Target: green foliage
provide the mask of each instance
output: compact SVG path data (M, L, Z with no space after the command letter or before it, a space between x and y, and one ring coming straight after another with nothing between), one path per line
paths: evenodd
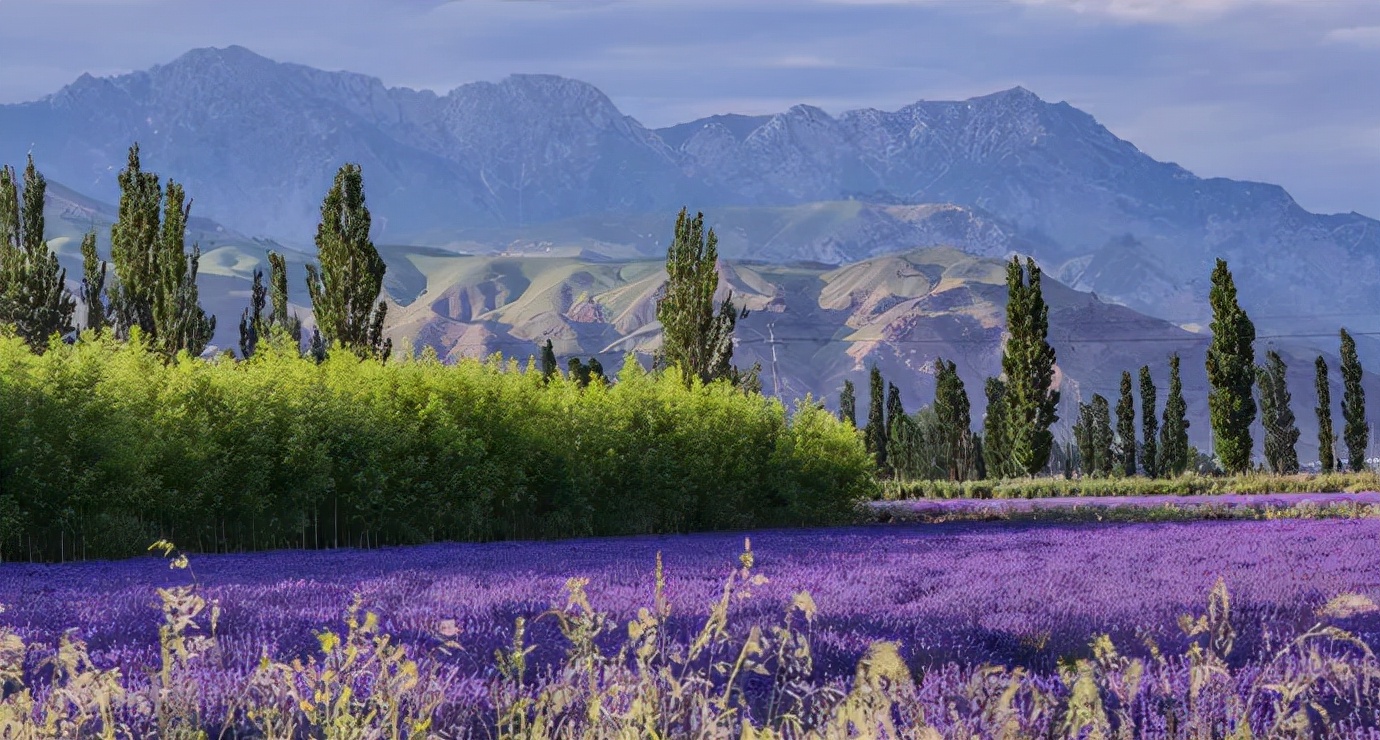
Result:
M164 215L157 262L159 268L158 285L154 303L155 345L166 357L174 357L183 350L194 356L200 355L213 335L216 322L215 316L208 316L200 306L196 280L200 254L199 246L194 243L189 256L184 247L185 232L191 206L186 200L182 186L169 179L166 187Z
M1323 473L1331 473L1335 466L1335 432L1332 421L1330 396L1329 369L1323 356L1319 355L1315 361L1315 388L1318 400L1315 409L1318 425L1318 442L1320 466Z
M168 359L183 351L196 356L202 352L214 331L215 318L207 316L199 304L196 280L200 249L194 244L190 259L185 250L185 230L191 209L181 185L168 181L166 199L157 174L142 171L136 143L129 150L127 166L118 176L121 193L117 222L112 226L111 237L115 279L109 290L110 310L116 334L122 340L139 334ZM160 221L160 206L165 207Z
M31 155L25 169L21 196L15 171L9 165L0 169L0 324L12 324L19 335L36 351L44 351L53 335L61 335L71 331L75 302L65 288L66 271L59 266L57 257L48 247L44 238L44 215L46 181L36 169Z
M1006 308L1007 340L1003 348L1002 367L1006 389L1004 410L1010 454L1018 473L1033 475L1044 469L1049 459L1053 438L1050 428L1057 419L1059 392L1053 389L1055 352L1048 342L1048 307L1041 292L1041 271L1032 258L1027 258L1024 271L1018 258L1013 257L1007 271L1008 303Z
M302 322L296 314L289 315L287 270L285 257L281 254L270 251L268 257L270 268L269 290L270 294L271 311L268 321L270 329L284 332L292 339L294 344L300 346L302 335Z
M841 420L855 427L857 426L855 388L851 380L845 380L840 396L840 407L839 416Z
M568 377L581 388L588 387L593 377L590 367L586 365L577 357L573 357L568 360Z
M1116 428L1115 455L1117 466L1122 476L1134 476L1137 471L1136 461L1137 449L1135 430L1135 414L1132 379L1131 374L1127 371L1123 371L1120 383L1120 395L1116 410Z
M548 338L545 343L541 346L541 355L540 359L541 371L544 379L548 382L558 376L560 372L552 341Z
M1019 474L1011 455L1011 444L1007 419L1007 402L1006 383L999 378L986 378L985 385L986 409L982 442L982 454L986 475L980 477L999 479L1013 477Z
M1093 430L1094 426L1093 409L1091 405L1079 402L1078 407L1078 418L1073 427L1073 436L1078 453L1079 473L1088 476L1094 475L1097 471L1097 452L1094 442Z
M1112 475L1116 467L1115 440L1112 428L1109 402L1101 395L1095 394L1090 405L1090 442L1092 450L1092 457L1084 462L1085 470L1097 475L1105 477Z
M1363 370L1356 352L1355 342L1346 330L1342 328L1340 332L1341 342L1341 372L1343 383L1342 415L1343 419L1343 437L1348 455L1348 466L1354 472L1358 472L1365 468L1365 457L1369 433L1366 420L1365 399L1362 383Z
M369 357L386 360L392 348L391 339L383 338L383 327L387 312L387 303L380 298L386 267L370 238L371 216L366 204L360 165L347 163L339 169L321 207L321 217L315 239L320 267L308 264L307 285L317 325L321 335L320 343L326 347L337 346L362 358Z
M878 470L885 470L887 466L887 457L888 429L884 412L885 383L879 368L874 365L870 372L870 398L868 420L864 432L866 450L874 456Z
M948 479L959 481L965 480L973 463L974 454L971 427L970 403L963 383L953 362L937 358L935 363L936 393L934 408L943 441Z
M1180 377L1180 359L1177 353L1170 356L1169 365L1170 369L1168 395L1163 415L1163 424L1160 431L1159 460L1160 474L1175 477L1183 474L1189 467L1190 459L1188 437L1188 430L1190 423L1186 417L1187 409L1182 393L1182 385Z
M1226 262L1219 258L1211 278L1210 302L1213 315L1211 326L1212 338L1207 354L1206 365L1209 384L1209 412L1216 453L1228 473L1241 473L1250 467L1252 450L1251 426L1256 416L1256 405L1252 394L1256 373L1253 344L1256 334L1254 326L1237 301L1237 292Z
M629 361L613 385L544 379L497 359L442 365L433 355L415 360L405 355L387 363L336 352L319 365L282 334L263 339L248 362L209 361L186 357L169 364L137 342L119 343L107 334L36 356L17 338L0 338L0 415L8 425L0 440L0 549L6 559L58 559L130 555L143 537L174 532L191 549L202 551L645 533L838 522L873 490L872 465L855 430L809 403L789 415L779 401L738 391L725 383L687 388L673 372L655 376Z
M84 329L100 333L107 325L109 320L105 298L105 288L108 264L98 259L96 248L96 233L92 231L84 234L81 245L81 251L83 258L83 278L80 290L80 297L85 309Z
M241 319L239 328L240 334L239 345L242 359L252 357L260 337L267 334L267 324L263 314L267 299L267 290L263 283L263 271L257 268L253 272L253 277L250 306L245 309Z
M658 360L659 365L680 367L687 383L696 379L707 384L717 379L735 379L732 364L732 336L738 316L730 296L716 308L714 302L719 283L717 268L717 237L711 228L705 236L702 212L690 219L686 209L682 209L678 216L672 241L668 247L666 262L667 280L657 303L657 318L663 328L663 341Z
M891 430L888 445L888 461L893 477L900 479L922 479L927 480L946 479L949 466L949 460L945 446L946 435L933 406L924 406L913 415L903 415L891 420Z
M1139 373L1139 385L1141 400L1142 428L1141 459L1142 468L1145 475L1150 478L1159 477L1161 468L1157 442L1158 422L1156 409L1157 401L1157 393L1148 366L1141 366Z
M1291 397L1287 387L1286 371L1287 367L1278 353L1270 349L1266 354L1266 365L1258 370L1261 419L1265 430L1264 451L1269 470L1277 474L1295 474L1299 468L1296 445L1300 433L1290 406Z
M1055 478L1029 478L1010 480L974 480L961 483L937 480L884 481L880 487L882 498L888 500L928 498L949 499L1030 499L1060 497L1109 497L1132 496L1293 493L1330 493L1380 490L1380 475L1369 472L1362 473L1300 474L1286 476L1251 473L1238 476L1217 476L1192 473L1170 478L1099 478L1087 476L1071 480Z
M902 402L899 389L893 384L887 382L887 394L885 408L884 434L887 441L885 448L885 457L889 466L896 447L892 442L893 438L892 434L895 423L906 415ZM882 467L881 470L887 470L887 467Z

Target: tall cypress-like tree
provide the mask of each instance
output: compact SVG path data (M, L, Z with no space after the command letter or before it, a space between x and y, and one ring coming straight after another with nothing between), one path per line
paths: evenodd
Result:
M889 464L893 463L899 449L905 446L906 441L902 434L902 441L898 442L894 428L897 423L906 416L899 390L895 385L888 382L885 409L885 416L884 433L887 441L886 450L886 458Z
M1330 401L1329 368L1323 356L1319 355L1315 362L1315 387L1318 403L1315 409L1318 425L1319 462L1323 473L1332 473L1335 467L1335 432L1333 426Z
M993 479L1005 479L1017 474L1016 467L1012 460L1007 409L1007 385L1001 378L987 378L985 382L986 411L984 419L982 448L987 476Z
M559 373L558 362L554 350L552 340L547 339L541 348L541 352L540 365L544 380L548 382L556 377Z
M1186 403L1183 396L1180 375L1180 357L1175 354L1170 357L1168 393L1163 416L1163 423L1160 433L1160 468L1163 473L1173 477L1181 475L1188 469L1189 461L1188 429L1190 425L1187 415Z
M691 219L683 208L678 216L673 237L667 251L666 266L668 277L657 303L657 318L663 328L663 342L658 361L668 366L677 365L685 374L687 382L697 377L703 384L725 378L742 383L749 376L735 373L731 363L733 348L732 335L739 315L730 297L716 307L714 301L719 283L717 268L717 238L712 228L705 235L702 212Z
M840 409L839 414L841 420L856 428L857 424L856 415L856 406L855 387L851 380L846 379L840 394Z
M49 248L44 237L45 225L43 210L46 198L46 181L36 168L30 155L24 172L22 196L19 190L17 177L13 168L6 166L0 170L0 245L0 322L13 323L19 336L35 351L42 352L54 334L64 334L72 330L75 301L65 288L66 271L60 267L57 257Z
M1097 474L1104 477L1112 475L1116 465L1116 457L1114 449L1114 434L1112 429L1110 404L1105 397L1096 394L1092 397L1091 410L1091 444L1093 449L1094 469Z
M239 327L239 345L242 358L248 359L254 354L260 337L267 334L267 325L263 316L263 312L267 301L267 290L263 282L263 272L256 267L253 272L250 306L246 308L242 316Z
M1074 442L1078 450L1079 470L1083 475L1090 476L1097 474L1097 451L1095 445L1094 428L1095 424L1092 405L1079 402L1078 407L1078 417L1073 428Z
M1362 386L1363 370L1357 354L1354 340L1345 329L1341 329L1341 372L1343 383L1342 415L1343 419L1343 438L1348 454L1348 467L1354 472L1359 472L1364 469L1366 463L1365 456L1368 443L1368 430L1366 418L1364 390Z
M147 342L156 338L154 308L161 269L159 258L161 187L157 173L142 171L137 142L129 150L127 165L117 176L121 194L117 219L111 230L111 252L115 275L108 294L115 333L118 339L128 339L132 330L138 328Z
M111 229L112 257L116 277L109 291L111 314L117 338L127 339L133 329L138 328L153 348L170 358L183 350L199 356L214 333L215 317L207 315L200 305L196 279L200 254L198 245L193 245L190 256L185 249L185 232L191 209L183 188L170 180L165 193L157 174L142 171L137 143L130 148L126 168L118 175L121 197L117 220Z
M1237 301L1237 291L1226 262L1219 258L1211 278L1210 300L1213 316L1211 327L1212 339L1207 353L1206 368L1210 387L1209 411L1216 452L1226 473L1242 473L1250 467L1252 449L1251 426L1256 416L1256 406L1253 396L1256 370L1253 344L1256 334L1253 324Z
M1129 371L1123 371L1120 383L1120 395L1116 410L1116 461L1122 475L1129 477L1134 476L1137 471L1136 460L1137 456L1135 426L1135 414L1132 378Z
M867 451L874 454L879 471L886 469L887 428L884 410L885 383L879 368L874 365L870 372L870 398L868 419L864 434Z
M321 207L321 218L315 239L321 268L308 264L307 286L323 342L327 346L337 346L361 356L386 360L393 344L382 336L388 305L380 298L386 267L370 238L371 216L366 204L361 169L358 164L347 163L339 169Z
M1013 462L1021 473L1033 475L1046 467L1054 440L1049 428L1058 420L1057 411L1059 393L1052 388L1055 352L1048 342L1048 309L1041 292L1041 272L1033 259L1027 258L1025 270L1014 256L1007 269L1008 302L1006 312L1008 338L1003 349L1002 365L1006 391L1006 419Z
M93 230L84 235L81 246L81 251L83 258L83 277L80 290L80 297L85 309L84 328L99 333L106 327L108 320L105 291L108 266L106 262L99 260L96 249L96 235Z
M1278 352L1271 350L1266 352L1266 365L1258 369L1261 420L1265 431L1264 448L1266 461L1271 471L1277 474L1297 474L1299 468L1296 445L1300 434L1291 407L1291 397L1287 387L1287 367Z
M165 208L157 250L158 287L154 294L155 346L169 358L184 350L194 356L200 355L208 344L214 332L216 320L214 316L208 316L199 304L199 293L196 281L200 254L199 245L193 244L189 255L185 248L185 234L191 207L180 184L169 179L164 196Z
M1142 431L1141 454L1141 465L1146 476L1152 478L1159 477L1159 461L1157 439L1158 429L1157 406L1157 393L1148 365L1140 367L1139 376L1139 387L1141 399Z
M938 358L935 362L936 389L934 407L938 420L948 463L948 479L952 481L965 481L972 462L973 452L970 403L963 383L953 362Z
M269 280L269 290L271 311L268 322L270 327L283 330L300 349L303 333L302 320L294 313L289 315L288 281L286 259L282 254L270 251L268 257L270 267Z
M592 382L602 385L607 385L608 381L602 364L597 357L591 357L587 365Z

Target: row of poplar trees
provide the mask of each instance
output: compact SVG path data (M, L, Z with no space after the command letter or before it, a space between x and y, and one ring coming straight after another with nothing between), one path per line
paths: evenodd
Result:
M142 169L137 143L129 149L126 167L117 175L121 194L116 222L110 227L111 257L109 264L98 257L94 229L82 239L83 275L76 296L66 289L66 275L45 237L46 182L30 155L21 181L12 167L0 168L0 325L11 325L34 351L43 352L55 336L73 340L78 329L100 333L109 331L122 342L138 335L151 349L171 359L183 351L195 357L203 353L215 332L216 318L201 308L196 280L201 249L194 243L188 251L184 240L192 206L181 184ZM322 206L316 241L320 266L307 265L307 286L317 326L311 337L310 351L321 360L330 346L340 346L363 356L387 358L392 342L382 336L387 304L379 300L385 267L369 237L370 217L365 201L359 165L347 164L339 170ZM270 278L266 287L262 270L255 269L250 305L240 323L240 355L250 357L261 340L278 331L300 343L304 332L300 318L289 314L286 258L269 252Z
M1003 348L1002 376L986 380L987 409L981 435L972 432L969 399L953 363L939 357L932 366L936 381L935 403L907 416L897 386L886 382L876 366L870 372L870 406L863 436L882 474L903 478L962 480L1036 475L1049 465L1059 392L1051 389L1055 352L1048 342L1048 309L1040 292L1040 269L1028 258L1024 269L1015 257L1008 265L1007 340ZM1264 431L1265 468L1279 475L1300 470L1296 447L1299 435L1286 379L1287 366L1277 351L1267 351L1264 366L1255 366L1255 327L1239 304L1233 279L1225 261L1219 258L1211 278L1212 336L1206 360L1211 428L1217 457L1224 472L1236 474L1251 469L1252 427L1258 410ZM1080 402L1071 442L1061 454L1065 476L1076 470L1087 476L1180 476L1194 463L1178 355L1170 356L1168 394L1162 417L1157 412L1157 391L1148 365L1139 369L1140 429L1137 435L1133 376L1123 370L1114 428L1109 399L1095 393L1087 404ZM1353 338L1341 328L1342 416L1347 468L1362 471L1368 439L1361 366ZM1320 354L1315 361L1319 455L1323 473L1338 468L1327 363ZM840 398L840 417L856 425L856 389L846 380Z
M1208 400L1215 452L1225 472L1240 473L1250 469L1253 443L1251 428L1258 411L1265 434L1264 444L1265 462L1271 472L1292 473L1300 469L1295 445L1299 437L1286 380L1287 367L1278 352L1267 350L1265 366L1255 366L1255 327L1238 302L1234 281L1226 262L1218 258L1212 277L1210 300L1213 314L1212 335L1206 362L1210 391ZM1369 438L1362 381L1363 372L1352 336L1344 328L1339 331L1343 397L1341 405L1347 468L1353 471L1363 471ZM1323 472L1330 472L1338 466L1329 381L1329 369L1323 355L1315 359L1319 460Z
M77 328L77 297L83 306L82 327L99 332L109 329L123 340L138 332L157 350L171 357L184 350L199 355L214 333L215 319L200 308L196 278L200 251L194 244L189 255L185 247L185 233L191 205L181 185L169 179L165 186L156 174L141 170L137 145L130 148L127 166L117 177L121 192L117 221L111 228L111 255L115 273L107 287L108 265L97 258L95 231L87 233L82 240L83 278L76 297L66 289L66 274L45 239L46 182L29 157L21 185L13 169L7 166L0 170L0 324L10 324L35 351L42 352L55 335L71 337Z
M1041 291L1041 272L1033 259L1013 258L1007 266L1007 339L1003 348L1001 376L985 380L987 408L981 435L972 433L970 401L954 363L939 357L933 367L936 390L934 403L914 415L905 414L898 387L886 382L876 366L870 372L870 404L864 435L868 450L875 455L880 473L905 478L945 478L956 481L1035 475L1047 468L1054 448L1052 425L1058 421L1057 406L1061 395L1053 387L1055 351L1048 341L1048 308ZM851 381L846 381L840 399L840 417L856 425L856 391Z

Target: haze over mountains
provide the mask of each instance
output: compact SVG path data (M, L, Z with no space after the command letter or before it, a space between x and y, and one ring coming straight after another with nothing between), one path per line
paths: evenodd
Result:
M67 230L118 198L116 179L130 142L139 141L146 167L185 184L200 221L205 295L220 317L217 344L230 345L250 272L271 239L287 245L295 265L309 258L320 201L341 162L361 163L376 234L390 267L389 291L403 305L394 328L426 329L441 344L492 343L504 336L535 342L529 319L476 330L530 290L505 285L500 261L441 269L448 250L526 254L568 256L615 276L586 291L606 318L619 301L594 287L615 290L638 259L662 257L676 211L683 205L705 211L726 258L773 264L743 267L764 307L776 296L804 318L792 333L831 338L857 321L855 299L825 296L842 278L827 269L925 247L954 247L983 258L1029 253L1068 287L1097 294L1069 302L1120 303L1142 315L1119 331L1160 333L1132 354L1161 364L1181 329L1207 323L1207 281L1215 257L1227 258L1261 335L1306 362L1318 351L1334 352L1339 324L1357 332L1380 331L1380 222L1357 214L1323 215L1306 212L1276 185L1201 178L1174 164L1157 162L1076 109L1018 88L963 101L915 103L896 111L858 110L833 115L804 104L771 116L721 115L652 131L625 115L594 86L561 77L529 74L465 85L444 94L386 87L374 77L273 62L240 47L194 50L163 66L112 78L83 77L41 101L0 107L0 161L18 162L30 150L49 179L69 187ZM917 369L903 340L885 332L829 357L798 358L819 364L796 390L833 393L844 375L885 356ZM551 332L571 331L584 354L610 349L631 324L571 320L563 303ZM915 296L886 298L896 321L930 332L936 316ZM971 363L970 391L978 395L981 373L994 372L985 361ZM1380 359L1369 337L1360 336L1364 359ZM433 305L447 290L460 295L442 311ZM1072 377L1077 347L1059 357ZM582 289L557 279L572 302ZM983 306L1000 303L978 290ZM877 288L857 283L848 295Z

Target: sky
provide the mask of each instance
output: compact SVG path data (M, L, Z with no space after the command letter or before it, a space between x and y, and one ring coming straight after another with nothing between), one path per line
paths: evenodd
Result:
M465 82L500 79L510 73L551 73L593 82L625 113L654 128L717 113L776 113L803 102L834 112L866 107L892 110L918 100L960 99L1021 85L1047 100L1070 102L1157 159L1178 163L1201 176L1265 181L1283 185L1309 211L1380 214L1380 0L0 0L0 103L29 101L53 92L82 74L114 75L165 63L192 48L238 44L276 60L369 74L391 85L446 91Z

